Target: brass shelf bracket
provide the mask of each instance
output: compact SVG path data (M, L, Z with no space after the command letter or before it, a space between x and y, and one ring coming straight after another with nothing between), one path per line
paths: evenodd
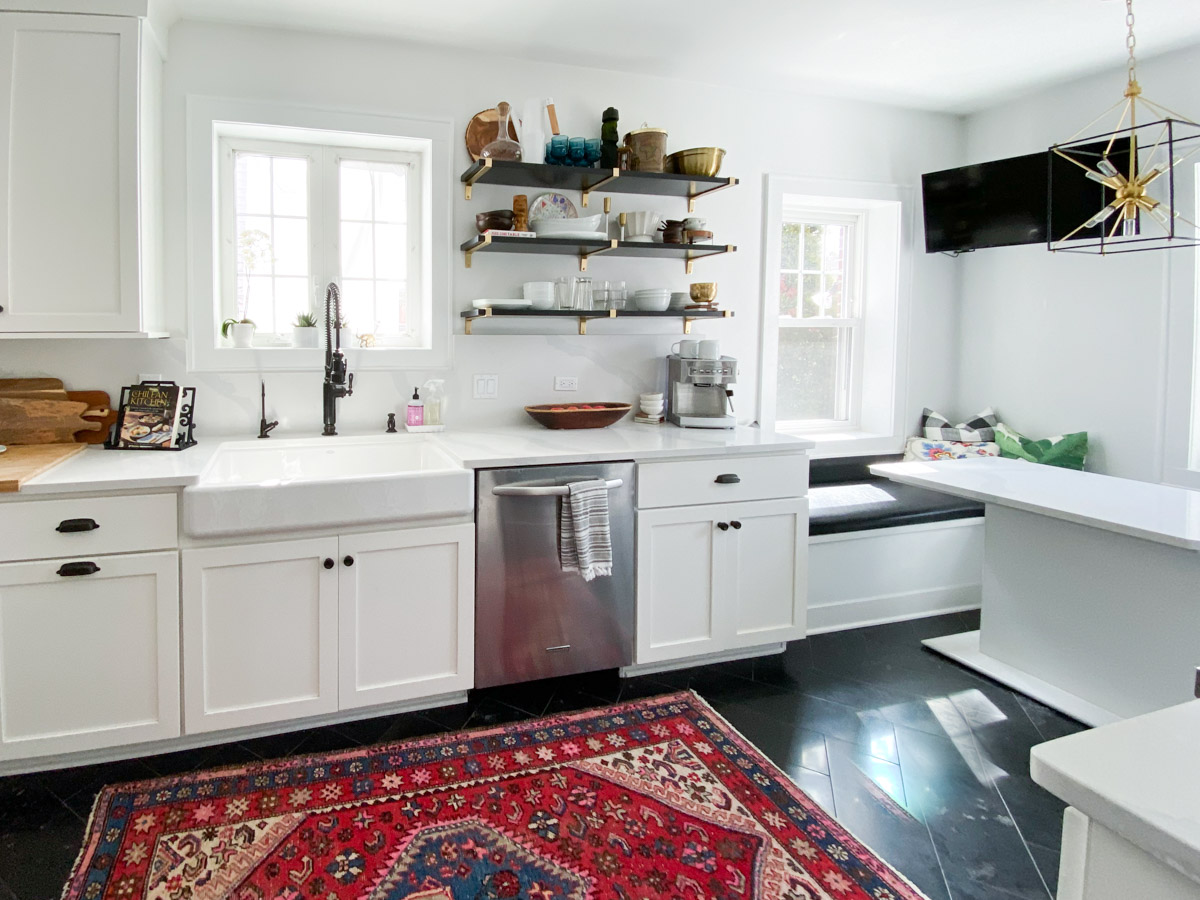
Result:
M579 316L578 323L578 335L586 335L588 322L592 319L607 318L617 318L617 310L610 310L600 315L589 316L583 315Z
M685 273L689 275L693 274L694 262L698 259L702 259L735 252L735 245L725 245L724 250L718 253L705 254L700 257L685 259Z
M615 250L618 245L618 240L610 238L609 245L591 250L581 250L579 258L579 272L586 272L590 257Z
M464 251L465 257L465 268L470 269L472 266L472 257L474 253L483 249L490 245L493 237L489 234L483 234L479 239L477 243Z
M490 171L493 162L492 158L488 157L481 160L482 166L464 181L464 200L471 200L472 194L472 187L474 183L482 178Z
M695 210L695 200L700 197L737 185L740 179L733 177L726 179L726 183L700 191L695 191L695 183L691 184L688 196L688 212L692 214Z
M619 177L620 170L613 167L608 175L597 182L587 187L582 190L582 205L586 208L589 204L589 196L591 192L598 189Z
M692 332L692 326L695 321L711 320L712 317L701 317L685 316L683 319L683 333L689 336ZM727 319L732 317L732 310L722 310L722 317Z
M492 309L490 307L482 309L482 315L469 317L464 319L464 333L467 335L471 335L473 322L475 318L490 318L492 315Z

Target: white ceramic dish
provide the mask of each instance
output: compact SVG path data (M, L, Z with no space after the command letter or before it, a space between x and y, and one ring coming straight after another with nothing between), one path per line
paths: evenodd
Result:
M531 219L530 226L534 233L540 236L554 237L563 232L598 232L601 227L603 216L601 214L584 217L554 218Z
M548 192L538 196L529 204L529 220L531 224L541 220L552 219L574 219L578 217L578 212L573 202L564 195L554 192Z
M491 308L495 310L510 310L529 309L532 305L531 301L527 300L501 299L494 300L482 299L474 301L474 308Z
M539 234L539 239L589 240L587 241L607 241L608 237L605 233L599 232L571 230L556 232Z
M634 294L633 301L638 309L644 311L667 311L671 298L671 292L667 290L642 290Z
M662 221L662 215L655 211L636 211L627 213L626 218L626 235L629 240L641 241L652 240Z
M669 309L674 310L682 310L692 303L689 292L673 292L670 296Z

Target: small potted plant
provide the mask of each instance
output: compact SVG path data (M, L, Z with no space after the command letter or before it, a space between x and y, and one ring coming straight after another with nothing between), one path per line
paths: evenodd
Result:
M317 317L311 313L299 313L294 322L292 346L300 348L317 348L319 344L319 331L317 325Z
M234 347L241 348L248 348L252 347L252 341L256 326L254 322L248 318L238 319L228 318L222 322L221 331L222 337L231 339Z

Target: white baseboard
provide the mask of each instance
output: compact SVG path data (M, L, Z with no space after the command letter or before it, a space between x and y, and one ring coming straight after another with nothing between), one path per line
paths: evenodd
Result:
M808 635L888 623L976 609L981 606L981 584L970 584L851 599L808 609Z
M786 648L786 643L775 643L766 645L723 651L675 660L663 661L623 667L619 670L619 675L623 678L675 670L701 665L732 661L782 653Z

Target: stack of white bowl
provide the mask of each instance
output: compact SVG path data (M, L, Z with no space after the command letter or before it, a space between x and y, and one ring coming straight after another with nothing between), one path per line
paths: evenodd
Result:
M666 311L670 303L672 292L668 289L643 289L635 292L633 299L636 309L644 311Z
M682 292L673 292L670 296L669 309L672 311L681 311L694 302L690 299L690 292L684 291Z
M525 300L530 301L532 308L541 310L550 309L554 306L555 300L554 282L547 281L524 282L523 289L523 296Z

